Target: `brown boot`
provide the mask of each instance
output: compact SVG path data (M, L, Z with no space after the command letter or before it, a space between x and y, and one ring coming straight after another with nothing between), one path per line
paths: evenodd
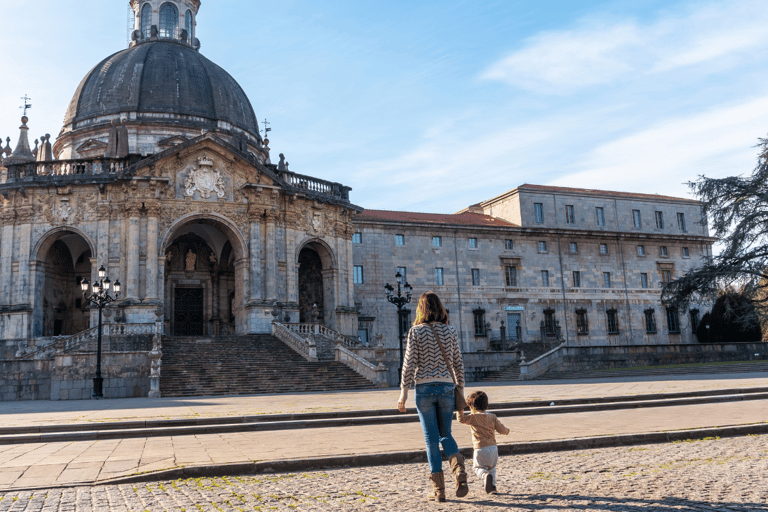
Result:
M456 482L456 497L460 498L465 497L468 493L467 474L465 468L464 459L462 455L458 452L452 455L448 458L452 472Z
M432 473L430 476L430 480L433 486L433 493L428 497L429 501L445 502L445 487L444 474L442 471L437 473Z

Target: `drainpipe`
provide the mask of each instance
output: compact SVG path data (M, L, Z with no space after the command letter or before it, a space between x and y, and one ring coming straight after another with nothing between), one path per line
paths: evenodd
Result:
M465 352L467 348L464 344L462 310L461 288L459 272L458 265L458 261L457 238L458 229L454 229L454 241L455 263L455 267L457 283L457 295L459 315L459 328L458 330L460 346L464 346Z
M623 251L623 247L620 236L618 233L619 229L619 223L617 211L617 202L614 198L614 210L617 233L616 237L619 250L621 257L621 261L624 285L625 297L627 308L627 315L630 334L630 342L634 345L634 337L632 327L632 323L631 306L628 291L628 282L627 273Z
M564 279L563 262L561 246L561 238L562 237L558 236L558 252L560 268L561 278L561 291L563 300L564 312L564 321L565 337L566 347L570 346L569 338L567 306L566 299Z

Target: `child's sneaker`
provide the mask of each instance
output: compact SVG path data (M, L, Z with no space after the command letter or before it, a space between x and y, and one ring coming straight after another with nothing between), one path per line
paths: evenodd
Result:
M495 484L494 486L493 476L489 473L487 473L484 477L484 484L485 492L490 494L491 493L495 493L497 490Z

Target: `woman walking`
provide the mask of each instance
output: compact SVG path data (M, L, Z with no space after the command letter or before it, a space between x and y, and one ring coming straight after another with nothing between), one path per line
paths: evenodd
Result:
M463 458L451 433L454 404L454 380L451 374L452 368L457 387L464 389L464 368L455 328L449 325L448 315L439 298L434 292L428 291L421 295L418 302L414 324L407 335L407 346L401 376L401 392L397 407L400 412L406 412L405 404L411 384L415 382L415 402L425 439L433 492L429 501L445 501L445 486L440 443L446 453L456 484L456 497L464 497L468 494L467 477Z

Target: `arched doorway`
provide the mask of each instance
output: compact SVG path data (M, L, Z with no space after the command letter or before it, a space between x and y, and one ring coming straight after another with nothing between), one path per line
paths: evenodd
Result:
M48 237L38 249L38 268L43 270L35 276L38 283L36 305L34 315L35 319L33 332L34 336L47 336L72 335L90 328L90 309L82 297L80 282L83 278L91 279L91 264L92 252L89 244L80 234L70 231L60 231Z
M333 255L329 247L320 240L312 240L302 246L297 256L298 270L298 296L300 322L308 323L313 321L313 306L317 306L315 313L316 317L314 321L335 329L336 317L335 313L336 305L336 285L338 273Z
M165 251L165 315L168 331L175 336L201 336L235 334L236 330L236 310L240 306L236 300L235 255L232 243L227 235L216 222L195 221L176 229Z

